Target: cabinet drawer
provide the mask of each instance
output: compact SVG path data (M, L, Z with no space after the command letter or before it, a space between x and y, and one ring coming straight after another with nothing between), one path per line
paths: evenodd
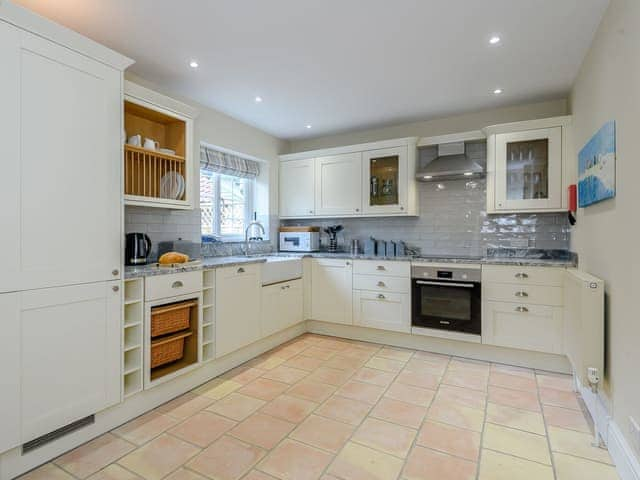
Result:
M202 289L202 271L192 271L173 274L161 275L153 276L145 278L145 301L150 301L162 298L171 297L192 293L200 292Z
M563 353L563 325L562 308L558 307L502 302L485 302L483 310L482 327L482 343L512 348L559 354Z
M563 286L563 279L565 271L563 268L551 267L506 266L498 265L484 265L482 268L482 282L490 282L520 284L542 285L547 286Z
M354 324L356 325L386 330L402 332L410 332L411 328L410 307L410 294L386 293L385 294L356 290L353 291Z
M359 290L366 290L378 292L386 292L409 293L411 284L410 278L392 277L376 275L354 275L353 279L354 283L353 288Z
M531 304L558 306L563 306L563 288L559 287L523 284L501 283L484 283L482 286L483 297L487 300L505 302L524 302Z
M394 261L361 260L360 260L356 260L354 263L354 274L366 275L389 276L410 277L410 262Z

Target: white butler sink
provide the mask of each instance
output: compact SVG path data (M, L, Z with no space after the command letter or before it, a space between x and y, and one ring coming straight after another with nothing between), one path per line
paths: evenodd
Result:
M268 256L262 267L262 285L266 285L299 278L302 278L302 259L294 257Z

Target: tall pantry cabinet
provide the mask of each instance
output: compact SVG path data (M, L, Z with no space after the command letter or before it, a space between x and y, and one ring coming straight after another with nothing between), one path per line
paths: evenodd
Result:
M6 1L0 4L0 89L3 185L0 194L4 260L0 276L0 380L0 453L106 408L120 401L120 348L122 243L121 165L122 141L122 73L131 60Z

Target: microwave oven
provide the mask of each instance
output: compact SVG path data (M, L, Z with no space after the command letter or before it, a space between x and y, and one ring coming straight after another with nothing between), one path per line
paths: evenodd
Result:
M300 231L296 232L292 231L281 231L279 234L279 247L280 251L289 252L311 252L318 251L320 247L320 235L319 231Z

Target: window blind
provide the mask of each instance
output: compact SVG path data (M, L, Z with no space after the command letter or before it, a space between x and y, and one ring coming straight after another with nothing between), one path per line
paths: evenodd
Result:
M233 154L217 150L205 145L201 145L200 150L200 161L201 169L217 173L239 177L248 178L254 178L258 176L260 172L260 167L258 162L240 157Z

